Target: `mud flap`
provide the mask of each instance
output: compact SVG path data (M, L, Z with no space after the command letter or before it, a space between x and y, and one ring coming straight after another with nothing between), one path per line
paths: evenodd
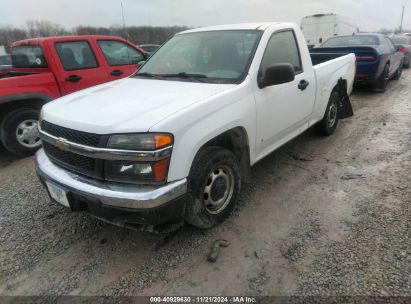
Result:
M354 115L350 99L347 92L347 86L346 82L342 79L340 79L338 85L339 90L339 94L341 98L340 103L340 119L348 118L353 116Z

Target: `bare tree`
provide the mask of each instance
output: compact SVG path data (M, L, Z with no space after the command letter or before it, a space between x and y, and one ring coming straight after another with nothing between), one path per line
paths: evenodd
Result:
M180 26L164 27L140 26L130 26L125 28L125 30L119 25L114 25L110 27L100 27L79 25L70 30L66 29L60 25L46 20L27 20L25 28L19 28L8 26L0 27L0 45L4 45L7 51L10 51L11 44L16 41L31 38L56 36L67 35L109 35L118 36L127 39L136 44L143 44L147 43L162 44L170 38L176 33L187 29L187 27Z

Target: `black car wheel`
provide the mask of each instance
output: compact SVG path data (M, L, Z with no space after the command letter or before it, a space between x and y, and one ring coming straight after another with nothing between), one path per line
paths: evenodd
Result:
M18 109L8 114L2 122L0 135L2 143L7 150L19 156L28 156L34 154L41 146L38 128L38 123L39 111L34 109Z
M411 54L406 54L405 58L404 59L404 68L408 69L409 67L410 69L411 55Z
M333 134L338 124L340 113L340 97L338 92L333 92L330 97L323 119L315 125L315 129L320 135L327 136Z
M384 69L377 81L375 85L375 90L377 90L379 92L385 92L386 89L390 78L389 71L390 66L387 64L384 68Z
M399 80L401 78L403 70L403 64L401 63L394 75L393 79L395 80Z
M228 217L235 207L237 198L241 185L241 178L238 161L232 152L220 147L213 146L202 148L195 157L189 176L188 193L188 200L186 208L186 221L193 226L204 229L211 228L221 223L224 219Z

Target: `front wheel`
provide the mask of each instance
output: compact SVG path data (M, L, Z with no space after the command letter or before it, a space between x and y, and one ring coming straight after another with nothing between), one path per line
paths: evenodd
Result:
M401 78L403 70L403 64L401 64L398 68L393 78L395 80L399 80Z
M38 129L38 123L39 111L34 109L18 109L8 114L4 119L1 126L1 130L0 134L1 140L5 148L12 153L21 156L28 156L34 154L41 146L41 142Z
M323 119L315 126L316 131L320 134L326 136L333 134L338 124L340 113L340 97L338 92L333 92L330 97Z
M237 198L241 185L241 180L238 162L233 153L226 149L215 146L202 148L198 153L194 160L189 177L189 189L187 206L186 211L186 221L193 226L204 229L212 228L216 226L226 219L235 207Z

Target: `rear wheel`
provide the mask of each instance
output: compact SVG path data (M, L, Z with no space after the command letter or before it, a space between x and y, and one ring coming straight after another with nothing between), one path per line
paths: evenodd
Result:
M205 147L200 150L195 158L190 172L188 201L186 211L186 221L190 224L199 228L206 229L211 228L216 226L226 219L236 206L237 196L240 190L241 182L240 172L238 162L233 153L226 149L218 147Z
M338 124L340 112L340 97L338 92L333 92L330 97L329 101L327 105L326 111L322 120L316 124L315 128L317 132L321 135L328 136L333 134Z
M5 148L9 151L20 156L28 156L34 154L41 146L38 128L38 123L39 111L34 109L18 109L8 114L4 119L1 126L0 138Z
M389 81L389 65L387 64L384 68L383 72L382 73L378 79L376 84L375 85L375 89L380 92L385 92L386 89Z

